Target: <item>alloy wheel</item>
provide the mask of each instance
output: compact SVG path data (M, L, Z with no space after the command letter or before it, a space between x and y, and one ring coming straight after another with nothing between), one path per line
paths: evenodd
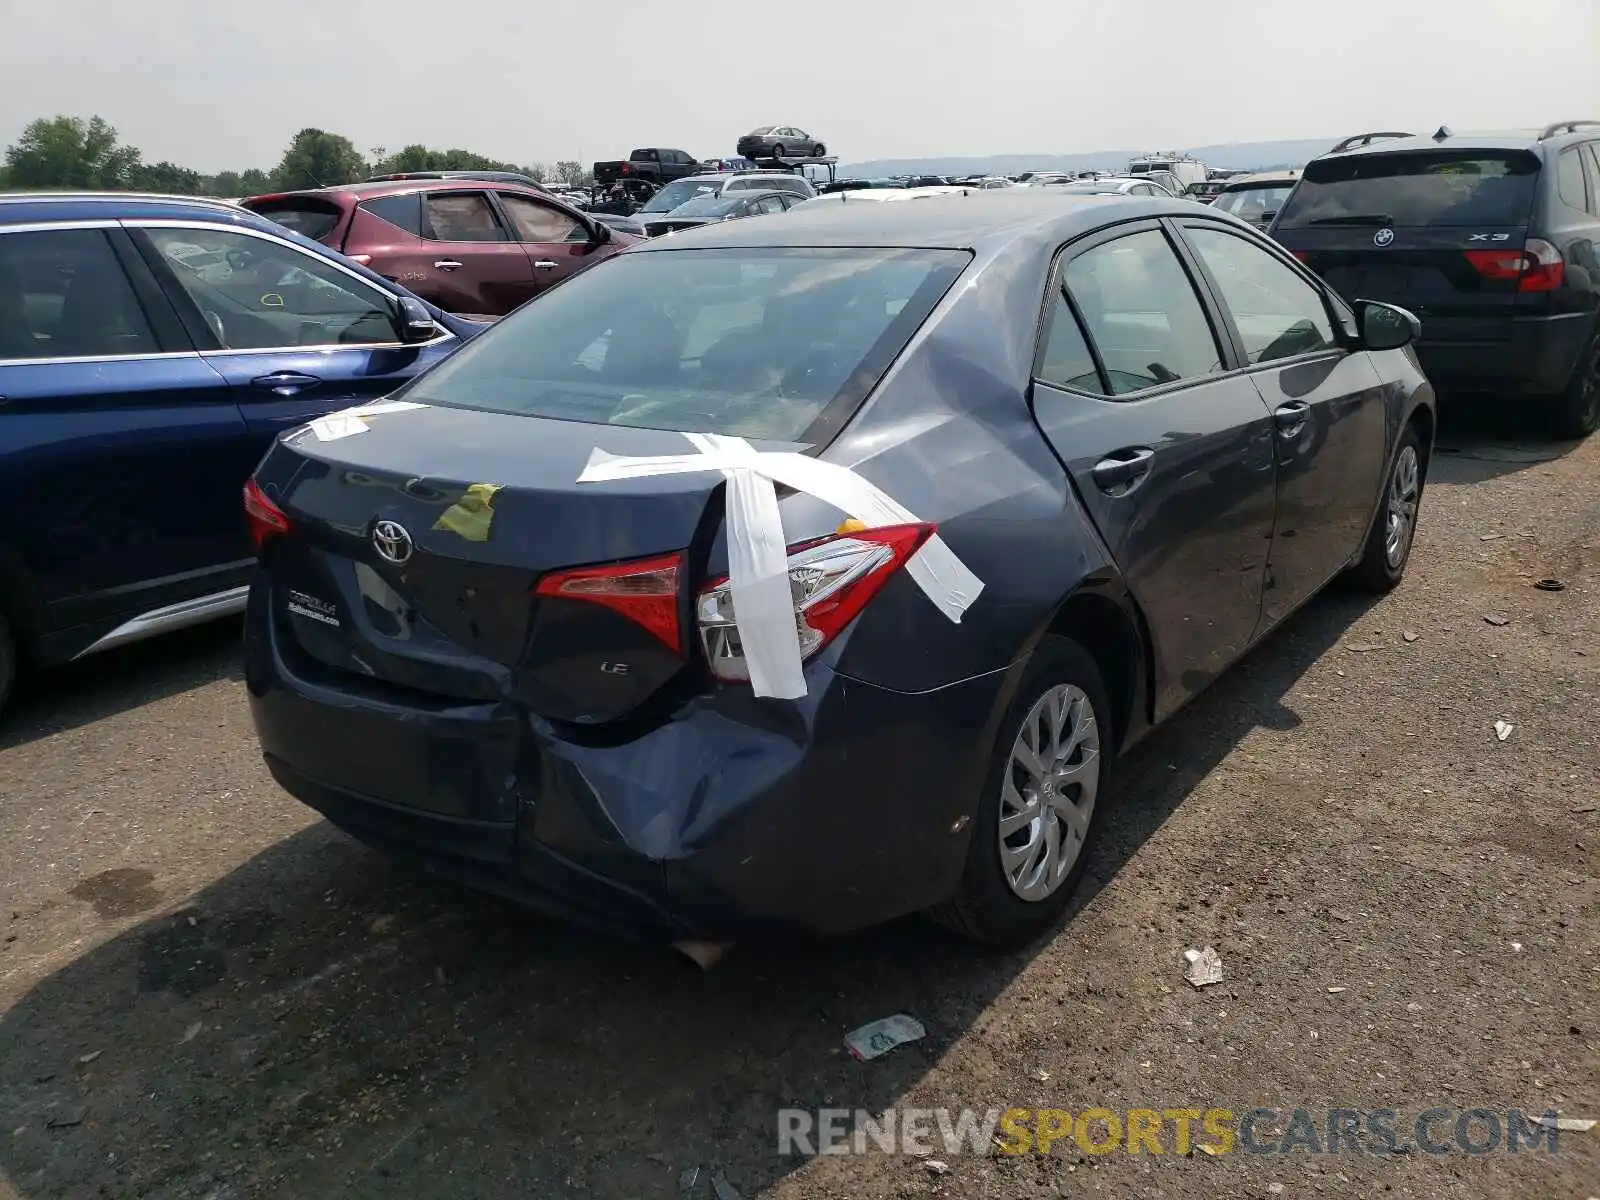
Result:
M1416 448L1409 444L1402 447L1392 472L1388 490L1385 544L1385 558L1390 569L1398 569L1406 560L1414 533L1416 513L1420 492L1420 465Z
M1053 687L1035 701L1023 721L1006 764L999 805L999 851L1003 873L1014 894L1025 901L1040 902L1058 890L1080 857L1091 821L1101 773L1099 730L1094 709L1085 691L1072 683Z

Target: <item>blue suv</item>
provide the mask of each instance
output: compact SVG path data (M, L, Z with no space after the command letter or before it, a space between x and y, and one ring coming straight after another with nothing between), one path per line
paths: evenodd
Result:
M23 660L46 666L242 610L253 557L240 501L242 487L275 435L331 412L381 396L445 355L485 326L442 312L372 272L264 218L224 202L121 194L45 195L0 196L0 709Z

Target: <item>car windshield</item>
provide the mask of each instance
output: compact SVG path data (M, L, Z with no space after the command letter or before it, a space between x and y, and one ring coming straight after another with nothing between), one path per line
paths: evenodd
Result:
M691 217L696 216L712 216L725 214L747 199L749 195L721 196L713 194L705 194L693 198L671 211L671 215Z
M1441 152L1371 154L1315 161L1305 168L1301 184L1278 218L1278 228L1349 224L1416 226L1498 226L1526 224L1530 216L1539 164L1537 157L1523 153Z
M1221 194L1214 203L1213 208L1248 219L1259 218L1268 213L1274 213L1280 210L1293 188L1293 183L1284 183L1255 186L1228 191Z
M965 251L881 248L708 248L619 255L555 288L499 322L403 391L412 400L481 410L604 424L727 434L797 442L830 405L854 403L866 394L971 260Z
M667 185L654 194L641 210L647 213L665 213L700 195L717 195L721 186L720 182L700 179L680 179Z

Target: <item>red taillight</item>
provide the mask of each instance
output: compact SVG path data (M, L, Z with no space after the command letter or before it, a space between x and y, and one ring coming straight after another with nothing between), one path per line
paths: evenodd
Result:
M624 162L621 167L620 172L621 174L626 175L631 174L631 166L628 162Z
M1541 239L1528 237L1522 249L1481 249L1464 251L1466 258L1485 278L1505 281L1516 280L1518 292L1543 292L1558 290L1564 282L1564 262L1558 248Z
M913 524L845 532L790 547L788 565L802 658L809 658L822 650L855 619L898 568L902 567L936 531L932 524ZM725 576L705 584L697 599L697 619L709 666L717 678L733 682L750 678L736 627L733 596Z
M246 482L243 491L243 503L252 542L259 553L270 537L289 533L290 527L287 516L261 489L253 478Z
M682 562L681 553L654 558L553 572L544 576L535 587L535 594L594 603L607 607L646 628L676 653L682 653L678 591Z
M1309 257L1307 253L1302 251L1291 251L1294 257L1303 264L1309 264Z

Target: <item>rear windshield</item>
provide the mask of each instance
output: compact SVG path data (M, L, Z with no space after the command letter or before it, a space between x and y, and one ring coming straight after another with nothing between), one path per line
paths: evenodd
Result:
M705 194L691 199L672 211L673 216L708 216L719 215L731 211L746 198L738 196L719 196L712 194Z
M322 241L332 234L339 223L342 213L338 205L330 201L313 198L295 197L278 200L250 201L243 206L311 239Z
M474 409L602 424L716 433L798 442L829 408L847 409L864 398L971 259L967 251L877 248L824 249L720 248L625 254L574 277L500 321L404 390L410 400Z
M648 213L661 213L668 212L691 199L703 194L716 195L721 189L721 182L690 179L680 179L663 187L650 198L641 211Z
M1519 225L1529 220L1539 166L1536 156L1519 152L1492 154L1459 151L1379 154L1314 161L1305 168L1300 186L1278 220L1278 229L1341 225L1404 226L1474 226Z

